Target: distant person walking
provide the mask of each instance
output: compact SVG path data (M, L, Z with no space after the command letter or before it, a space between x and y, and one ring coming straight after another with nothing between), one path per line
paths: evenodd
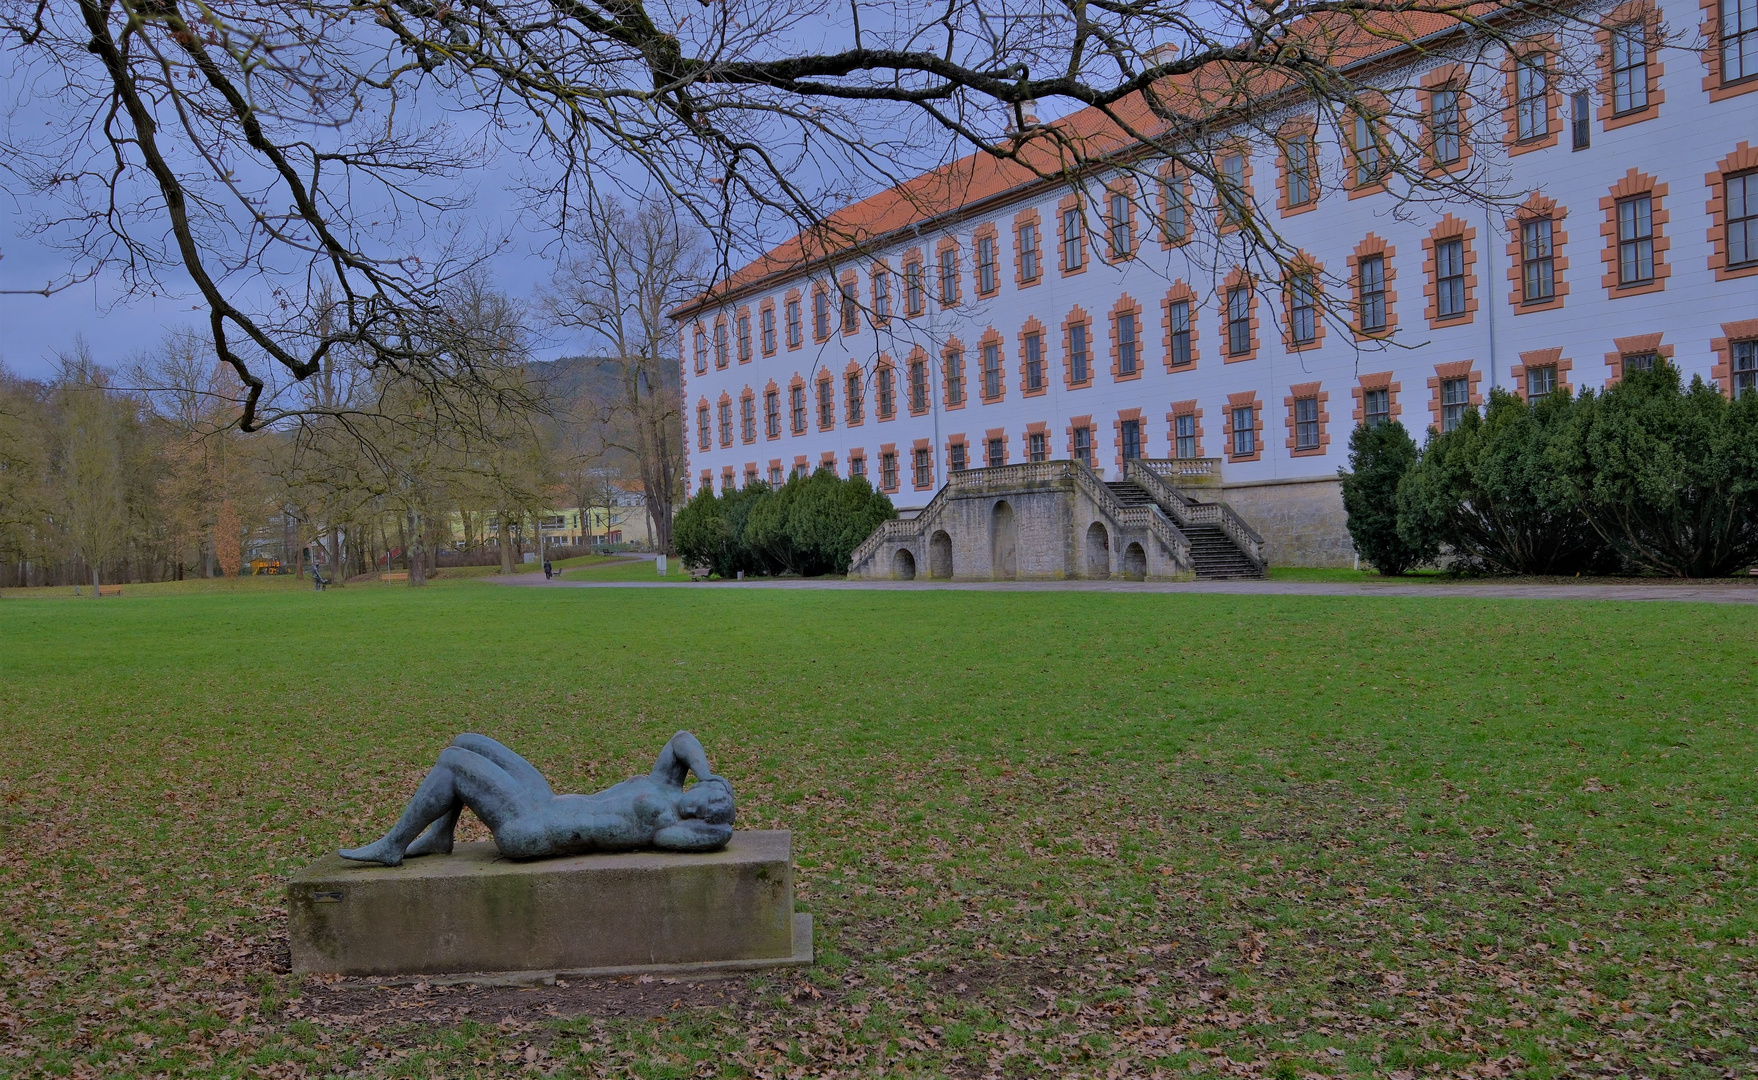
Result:
M546 580L553 579L553 571L552 562L546 557L543 563L543 570Z

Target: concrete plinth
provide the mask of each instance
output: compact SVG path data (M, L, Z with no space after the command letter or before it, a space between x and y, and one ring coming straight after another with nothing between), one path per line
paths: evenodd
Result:
M791 837L787 831L736 832L726 850L703 854L652 852L590 855L522 862L503 859L492 842L459 844L452 855L419 857L393 869L327 856L301 870L288 885L291 956L294 971L387 976L470 972L596 974L725 970L811 963L810 917L793 912Z

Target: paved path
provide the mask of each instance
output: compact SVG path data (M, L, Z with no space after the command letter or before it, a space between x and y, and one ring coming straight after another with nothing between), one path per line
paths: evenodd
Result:
M589 581L543 580L540 576L526 574L513 577L492 576L484 580L497 584L542 588L684 588L700 590L772 589L921 591L926 590L1061 592L1171 593L1237 595L1385 597L1703 602L1758 605L1758 581L1690 584L1667 582L1566 584L1473 582L1385 583L1257 581L1132 582L1126 581L920 582L882 581L851 581L840 579L754 579L743 581Z

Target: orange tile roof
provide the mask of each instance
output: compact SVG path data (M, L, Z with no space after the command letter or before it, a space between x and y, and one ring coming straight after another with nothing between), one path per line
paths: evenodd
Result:
M679 320L774 277L795 274L803 268L862 247L903 230L1002 195L1062 180L1070 167L1124 155L1165 134L1174 124L1158 117L1142 92L1133 92L1105 109L1090 106L1036 129L1007 156L978 151L845 206L729 275L725 280L670 313ZM1484 18L1503 6L1484 2L1456 15L1425 12L1378 15L1371 21L1340 14L1330 18L1311 17L1291 28L1287 43L1322 47L1337 69L1392 56L1419 42L1462 26L1460 18ZM1254 65L1209 64L1195 71L1163 81L1152 89L1171 105L1217 114L1298 86L1280 72Z

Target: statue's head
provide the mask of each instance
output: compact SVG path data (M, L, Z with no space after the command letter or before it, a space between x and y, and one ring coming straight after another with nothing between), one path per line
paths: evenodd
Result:
M730 783L723 778L713 777L696 782L679 797L678 811L681 818L697 819L713 824L731 825L734 821L735 809L733 793Z

